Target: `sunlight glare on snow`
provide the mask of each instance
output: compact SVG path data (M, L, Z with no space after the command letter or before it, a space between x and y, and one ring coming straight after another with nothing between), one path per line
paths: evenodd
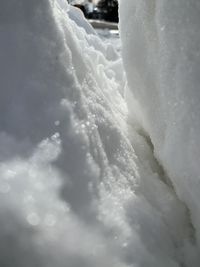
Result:
M1 80L0 101L0 244L0 265L20 267L100 267L104 266L115 267L176 267L180 266L199 267L199 227L200 215L198 203L198 196L199 148L198 70L199 18L197 1L190 0L191 6L186 5L186 0L173 2L158 0L156 4L154 0L120 0L120 29L121 40L105 41L107 32L103 32L104 43L84 18L80 10L70 7L65 0L2 0L0 12L0 66Z

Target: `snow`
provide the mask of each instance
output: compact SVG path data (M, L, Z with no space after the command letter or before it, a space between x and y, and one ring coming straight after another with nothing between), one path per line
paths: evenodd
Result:
M49 267L98 267L102 266L117 267L174 267L179 266L194 267L199 266L198 207L198 146L198 105L192 105L193 101L198 101L197 80L193 80L178 54L168 53L170 44L177 51L180 39L184 37L184 52L179 52L192 60L192 68L190 74L198 70L198 55L190 54L192 45L197 47L198 39L189 39L191 33L198 33L197 22L191 12L189 17L188 27L182 28L176 20L178 14L173 3L167 4L159 0L157 10L151 13L154 1L128 1L120 3L120 26L121 30L123 62L120 53L121 42L117 41L117 49L113 48L114 41L102 41L77 9L69 6L65 0L2 0L0 12L0 71L1 79L0 102L0 257L0 266L30 267L34 266ZM159 43L154 37L154 17L159 26L165 24L166 30L160 29ZM178 106L170 107L181 95L185 101L181 111ZM186 1L181 5L176 0L176 8L188 13L184 6ZM174 33L174 24L181 33L168 40ZM137 14L130 16L129 25L125 25L125 19L129 14L134 14L135 9ZM173 9L165 23L163 13ZM176 76L168 84L168 78L171 72ZM190 86L191 98L187 98L188 92L186 86ZM124 95L128 96L128 109ZM170 155L175 155L177 159L176 163ZM173 71L171 65L176 66L177 72ZM143 25L139 19L148 20ZM187 139L190 129L192 138ZM105 40L110 33L101 37ZM139 58L138 49L143 52ZM145 41L149 37L148 48ZM192 11L198 13L193 5ZM139 45L132 45L137 41Z
M120 3L122 48L125 67L128 79L129 87L127 94L130 110L130 121L135 121L145 134L150 136L154 149L155 156L168 174L178 196L185 204L188 208L191 216L191 221L195 231L195 236L198 248L200 244L200 216L199 204L200 202L199 194L200 186L200 136L199 138L200 126L199 121L200 115L199 102L200 96L199 86L200 80L199 76L200 64L200 50L199 46L200 36L199 24L200 20L199 16L200 6L198 1L144 1L123 1ZM133 105L132 98L137 103ZM129 21L127 26L127 17L129 17Z

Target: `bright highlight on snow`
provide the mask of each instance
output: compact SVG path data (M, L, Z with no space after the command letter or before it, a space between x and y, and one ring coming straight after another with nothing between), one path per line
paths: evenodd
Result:
M83 17L80 11L68 5L65 0L2 0L0 14L0 155L0 266L31 267L103 267L198 267L200 262L200 139L199 110L200 58L200 20L199 16L200 8L198 0L167 1L161 0L120 0L120 27L121 45L102 41ZM118 50L122 48L122 56Z

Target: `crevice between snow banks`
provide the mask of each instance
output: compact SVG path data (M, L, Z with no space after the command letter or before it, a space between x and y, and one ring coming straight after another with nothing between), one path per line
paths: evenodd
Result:
M188 206L179 198L173 185L173 181L170 177L160 161L156 157L154 151L154 146L149 135L141 128L135 128L136 124L132 124L132 126L128 120L129 135L132 145L138 156L139 164L141 172L141 178L138 190L139 194L143 194L152 207L156 209L161 216L168 229L171 228L169 232L171 232L171 239L173 240L175 252L175 257L180 267L185 267L198 266L199 259L195 228L191 216L191 212ZM169 209L165 210L164 204L165 200ZM146 172L144 174L142 168L144 168ZM159 199L158 194L162 194ZM156 187L152 190L151 186ZM173 199L172 202L168 199ZM161 193L158 193L159 189ZM173 225L170 225L171 221Z

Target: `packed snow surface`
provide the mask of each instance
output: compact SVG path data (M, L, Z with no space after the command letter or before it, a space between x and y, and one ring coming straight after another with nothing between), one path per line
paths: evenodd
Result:
M150 137L154 150L155 155L169 176L173 186L178 196L185 204L188 208L194 229L197 246L200 247L200 102L200 27L200 5L199 1L193 0L169 1L161 0L157 1L151 0L147 1L143 0L137 1L130 1L121 1L120 5L121 17L121 34L123 46L123 53L124 63L128 79L129 89L126 94L131 116L131 121L137 123L140 130ZM129 19L127 23L127 16Z
M125 0L120 2L120 25L122 42L123 65L118 42L116 51L112 43L102 41L83 17L79 11L69 6L65 0L2 0L0 12L0 73L1 77L0 108L0 267L33 267L139 267L199 267L200 216L199 205L199 123L199 49L199 8L198 1L179 1Z

